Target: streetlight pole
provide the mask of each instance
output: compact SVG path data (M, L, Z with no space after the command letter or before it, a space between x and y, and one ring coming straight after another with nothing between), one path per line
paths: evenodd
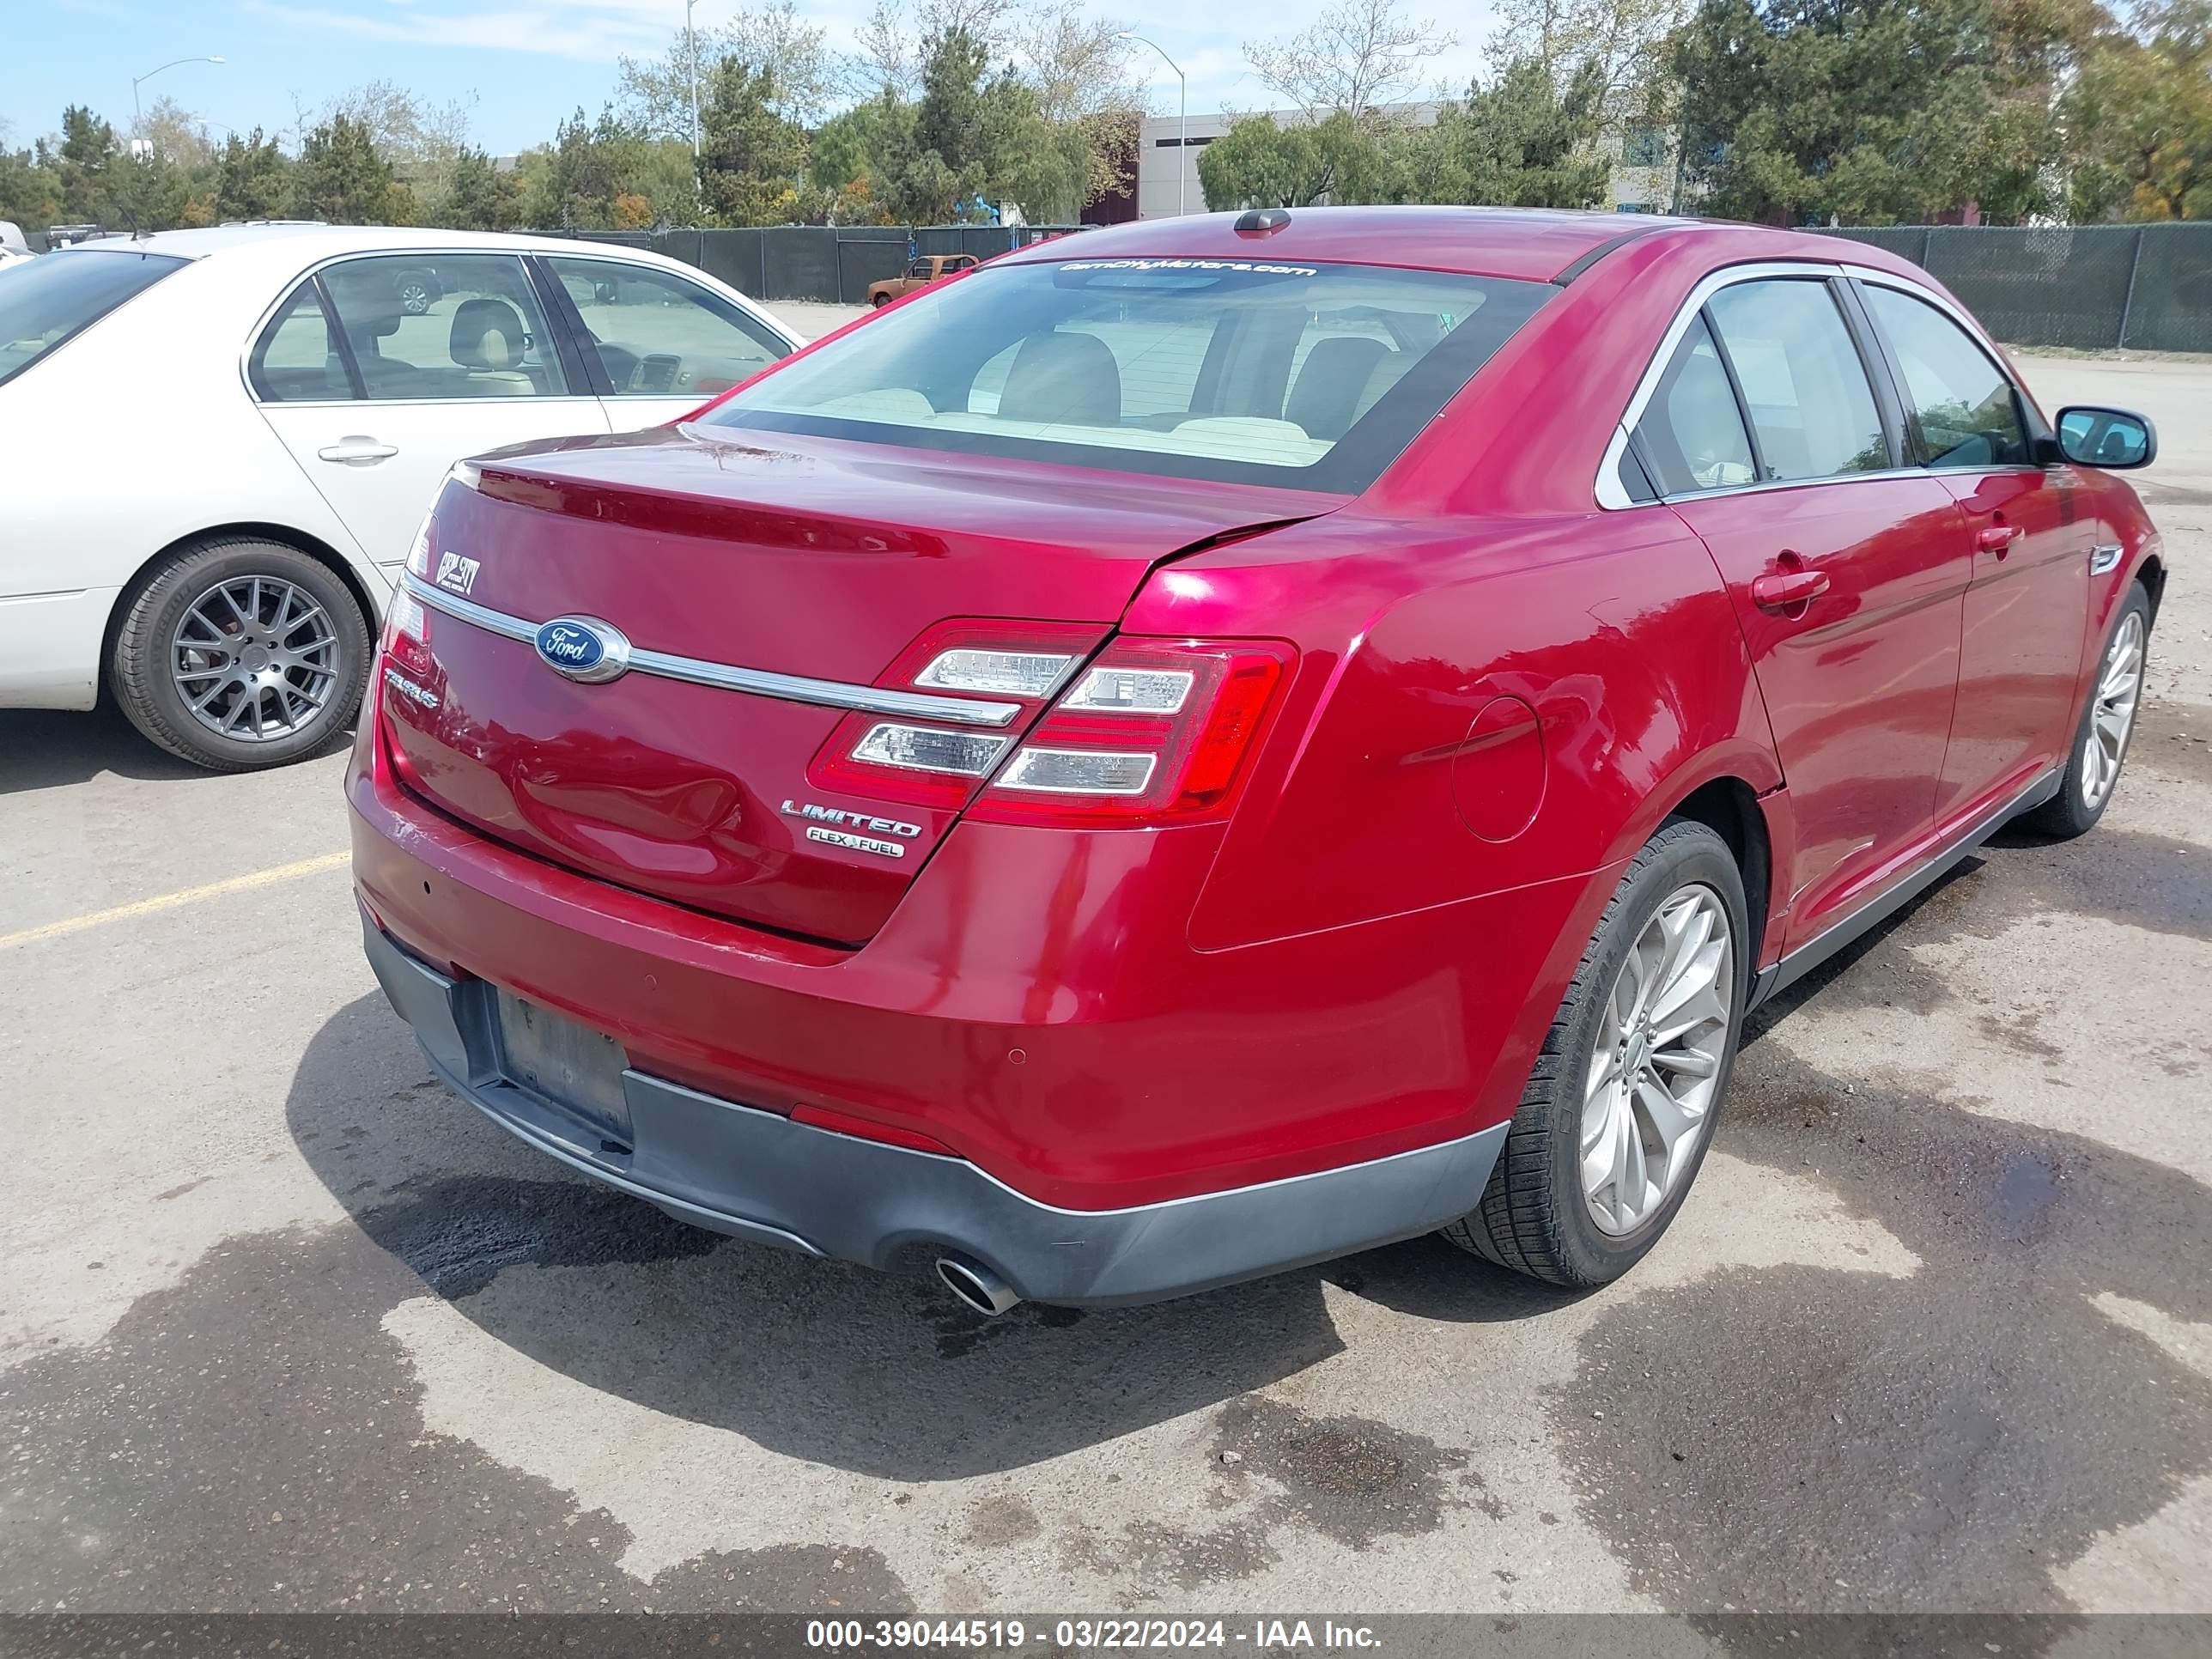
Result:
M1186 179L1189 165L1188 149L1187 78L1182 70L1158 43L1133 32L1123 31L1115 39L1132 40L1148 46L1157 53L1177 76L1179 83L1179 119L1177 200L1177 216L1182 216L1185 211Z
M696 0L685 0L685 37L690 65L690 82L693 149L695 160L695 174L701 151L701 139L698 96L696 37L692 18Z
M134 105L134 134L143 128L143 111L140 105L139 87L144 80L152 78L167 69L191 63L204 63L220 65L225 63L225 58L219 56L183 58L166 63L132 79Z

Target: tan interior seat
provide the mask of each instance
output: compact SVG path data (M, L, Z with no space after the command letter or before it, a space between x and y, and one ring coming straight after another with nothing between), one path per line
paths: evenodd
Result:
M480 296L463 301L455 313L450 332L450 356L466 372L467 395L529 395L537 389L532 377L522 368L528 335L520 313L508 301Z

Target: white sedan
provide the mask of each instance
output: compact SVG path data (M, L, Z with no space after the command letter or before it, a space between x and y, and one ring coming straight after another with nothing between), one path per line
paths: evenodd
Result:
M100 240L34 259L0 281L0 448L10 488L0 549L0 706L91 709L105 687L146 737L180 757L221 770L274 766L318 749L354 719L368 672L371 630L437 484L455 460L501 446L561 435L638 429L672 421L802 343L744 297L689 266L626 247L533 237L318 226L243 226Z

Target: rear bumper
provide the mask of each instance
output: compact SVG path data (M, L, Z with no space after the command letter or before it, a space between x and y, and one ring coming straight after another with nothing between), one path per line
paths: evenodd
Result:
M1063 1210L1024 1196L961 1158L926 1153L815 1127L629 1069L623 1079L632 1139L626 1151L503 1073L492 1030L487 981L450 978L407 954L365 916L365 949L380 984L441 1077L481 1111L529 1144L681 1219L731 1236L890 1270L951 1251L982 1261L1028 1299L1078 1306L1159 1301L1424 1233L1464 1213L1482 1192L1507 1130L1504 1123L1461 1139L1322 1172L1106 1212Z

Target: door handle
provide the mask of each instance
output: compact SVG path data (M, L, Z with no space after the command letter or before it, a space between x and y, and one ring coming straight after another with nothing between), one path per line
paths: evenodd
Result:
M2008 554L2011 545L2023 532L2020 526L1997 523L1982 528L1977 532L1976 542L1978 550L1995 553L2001 560Z
M1802 568L1764 574L1753 580L1749 592L1755 605L1765 611L1784 612L1802 606L1829 590L1830 578L1824 570Z
M381 442L371 436L353 434L342 439L337 443L318 450L319 458L326 462L357 466L372 465L397 455L399 452L397 447Z

